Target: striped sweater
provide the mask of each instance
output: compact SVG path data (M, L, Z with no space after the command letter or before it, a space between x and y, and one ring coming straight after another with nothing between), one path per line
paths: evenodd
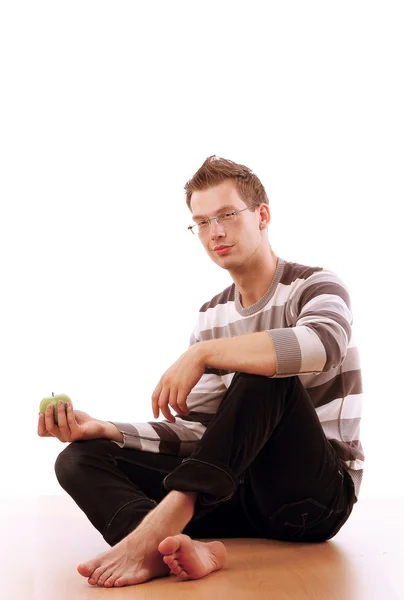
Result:
M298 376L310 396L326 436L351 473L357 497L362 479L364 457L360 440L360 423L362 408L362 384L359 354L352 335L352 318L349 295L346 287L334 272L318 267L309 267L278 258L276 270L269 289L257 303L247 308L242 307L238 290L233 284L201 307L197 323L191 337L191 344L206 340L267 331L272 340L276 355L276 377ZM116 442L119 446L157 453L173 454L183 457L189 456L217 410L223 396L235 373L207 367L203 376L190 393L187 400L189 415L176 418L175 425L166 420L143 423L114 423L123 435L123 443Z

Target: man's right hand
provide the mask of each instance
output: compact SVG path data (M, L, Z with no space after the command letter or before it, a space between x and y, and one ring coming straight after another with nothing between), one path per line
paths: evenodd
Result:
M80 440L100 438L117 439L122 436L114 425L94 418L82 411L73 410L72 402L67 403L66 412L64 402L57 406L58 414L58 425L56 425L54 418L54 406L48 405L44 415L40 413L38 423L38 435L41 437L55 437L63 442L71 442Z

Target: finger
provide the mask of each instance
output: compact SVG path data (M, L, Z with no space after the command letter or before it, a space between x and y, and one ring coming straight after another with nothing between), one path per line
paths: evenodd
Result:
M168 403L171 408L172 408L174 412L179 412L179 409L177 403L177 388L172 385L170 386L169 399Z
M171 412L168 406L168 404L167 404L162 407L160 407L162 413L169 422L175 423L176 421L175 417Z
M76 418L76 412L80 413L80 411L75 411L74 412L72 402L68 402L66 408L67 416L67 420L70 432L70 441L72 441L80 438L79 433L80 435L80 427L78 422ZM81 413L84 414L86 413Z
M54 408L52 404L50 404L46 407L45 414L45 424L46 430L50 433L52 433L56 426L55 427L54 414Z
M46 409L45 414L45 424L47 432L61 441L63 441L61 433L58 427L56 426L54 418L54 408L52 404L49 404Z
M66 406L64 402L60 401L58 401L57 405L58 425L59 429L60 429L64 436L69 436L70 432L66 416Z
M50 437L51 435L46 431L45 422L45 418L44 414L40 413L39 415L37 432L38 436L45 437Z
M171 387L170 390L170 395L169 404L175 412L183 415L187 415L187 409L186 404L184 408L184 400L186 399L186 395L177 388Z
M165 387L167 388L163 388L162 392L161 392L158 404L161 411L165 418L171 422L175 423L175 417L172 415L168 406L169 396L169 388Z
M161 381L160 379L160 381L153 392L152 399L152 407L154 418L158 418L159 414L159 400L161 392L163 387Z
M189 410L186 403L188 395L186 390L181 388L178 390L177 397L177 402L179 410L182 414L187 415L189 414Z
M39 436L43 436L44 435L46 430L45 429L44 415L40 413L39 414L37 432L37 433Z
M65 409L62 416L58 415L59 425L61 428L64 435L64 441L74 441L78 437L79 426L73 409L73 405L71 401L70 401L65 404ZM66 423L66 427L65 429L63 423L65 419Z
M66 405L66 415L67 423L72 433L75 429L76 429L78 425L74 412L72 402L68 402Z

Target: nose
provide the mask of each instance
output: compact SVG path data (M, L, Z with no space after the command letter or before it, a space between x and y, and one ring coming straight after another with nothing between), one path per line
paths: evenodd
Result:
M225 230L222 224L218 223L215 219L210 222L210 236L211 240L214 240L225 236Z

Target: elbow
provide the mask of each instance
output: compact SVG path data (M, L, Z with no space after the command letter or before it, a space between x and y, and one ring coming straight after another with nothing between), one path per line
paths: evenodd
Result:
M323 354L324 365L322 369L323 373L340 367L346 358L350 335L351 332L340 326L330 326L330 324L316 324L311 327L317 334L321 342L325 356Z

